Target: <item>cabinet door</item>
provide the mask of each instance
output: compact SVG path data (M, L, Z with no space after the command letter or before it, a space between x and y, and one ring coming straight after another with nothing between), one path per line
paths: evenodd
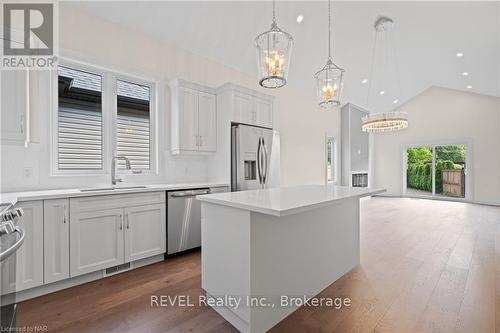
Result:
M44 200L44 230L43 234L44 244L44 283L50 283L69 278L69 199L54 199L52 200Z
M22 203L16 206L23 208L24 214L17 222L17 225L25 231L25 238L24 242L17 252L1 263L2 275L2 294L6 294L39 286L43 284L43 201L31 201Z
M153 204L150 205L126 208L125 211L125 262L129 262L148 257L164 253L166 250L166 204Z
M249 124L255 124L257 121L257 116L255 108L253 96L238 92L234 92L234 113L233 120L237 122Z
M188 88L180 87L180 99L179 122L179 148L182 150L190 150L194 151L198 149L198 92Z
M3 143L25 144L27 126L26 126L28 102L28 70L2 70L0 74L1 100L1 139Z
M270 101L262 99L256 99L257 119L258 125L264 127L272 128L273 124L273 103Z
M88 212L76 212L70 211L70 276L72 277L118 265L124 263L124 253L123 244L124 240L123 209L109 209L105 210Z
M199 112L198 110L199 120L198 122L199 126L199 150L209 152L215 152L217 148L217 122L216 103L216 99L215 95L203 92L199 92Z

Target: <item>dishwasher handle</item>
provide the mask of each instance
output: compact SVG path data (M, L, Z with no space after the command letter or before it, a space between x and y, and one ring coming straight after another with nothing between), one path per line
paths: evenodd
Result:
M190 197L200 195L208 194L210 193L209 189L204 189L206 190L193 190L189 191L175 192L171 194L171 197L179 198L180 197Z

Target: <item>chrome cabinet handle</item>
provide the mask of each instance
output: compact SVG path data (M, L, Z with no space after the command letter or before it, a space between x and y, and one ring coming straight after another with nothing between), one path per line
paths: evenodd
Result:
M199 136L199 144L200 148L202 145L203 147L202 136Z
M21 115L20 118L20 130L21 134L24 134L24 115Z
M13 231L19 233L20 237L12 246L0 254L0 262L5 260L6 259L11 255L16 252L18 248L22 245L25 239L25 232L18 226L17 225Z
M64 203L63 208L63 224L66 224L66 216L67 212L66 210L66 206Z
M127 229L131 229L128 227L130 227L129 222L129 215L127 212L126 217L126 222L127 222L126 227Z
M122 230L123 230L123 216L124 215L120 214L120 225L119 229Z

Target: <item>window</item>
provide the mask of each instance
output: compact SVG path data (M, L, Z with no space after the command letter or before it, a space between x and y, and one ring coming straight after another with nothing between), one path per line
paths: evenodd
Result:
M150 169L150 88L146 86L120 80L117 80L117 130L116 135L117 147L116 151L118 156L125 156L129 158L132 169L141 170ZM125 169L125 162L120 159L118 165L120 169Z
M58 71L58 131L57 135L58 165L59 170L101 170L103 166L103 138L102 101L102 76L66 67L59 66Z
M333 137L328 137L327 135L326 140L326 182L328 183L332 183L336 182L336 175L335 154L335 141Z
M58 87L57 102L58 100L57 119L53 123L56 129L52 160L55 174L88 174L109 172L110 163L112 156L124 156L129 158L133 174L155 172L155 161L154 118L155 106L152 102L155 98L154 84L143 80L83 65L70 65L65 61L58 69L57 75ZM123 160L118 160L117 168L123 173L126 166Z

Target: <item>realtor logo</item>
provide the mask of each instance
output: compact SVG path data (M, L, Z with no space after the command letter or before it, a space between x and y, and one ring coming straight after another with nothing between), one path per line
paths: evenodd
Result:
M58 42L58 8L57 1L47 0L32 0L32 3L22 3L18 0L15 2L1 0L2 2L0 18L3 19L3 23L0 27L0 31L4 34L0 37L3 47L2 53L0 57L0 69L53 69L57 67Z
M53 55L54 51L54 17L53 4L49 3L31 3L27 4L11 3L4 3L3 8L4 34L4 41L3 52L5 56L28 56ZM15 35L16 33L21 36Z

